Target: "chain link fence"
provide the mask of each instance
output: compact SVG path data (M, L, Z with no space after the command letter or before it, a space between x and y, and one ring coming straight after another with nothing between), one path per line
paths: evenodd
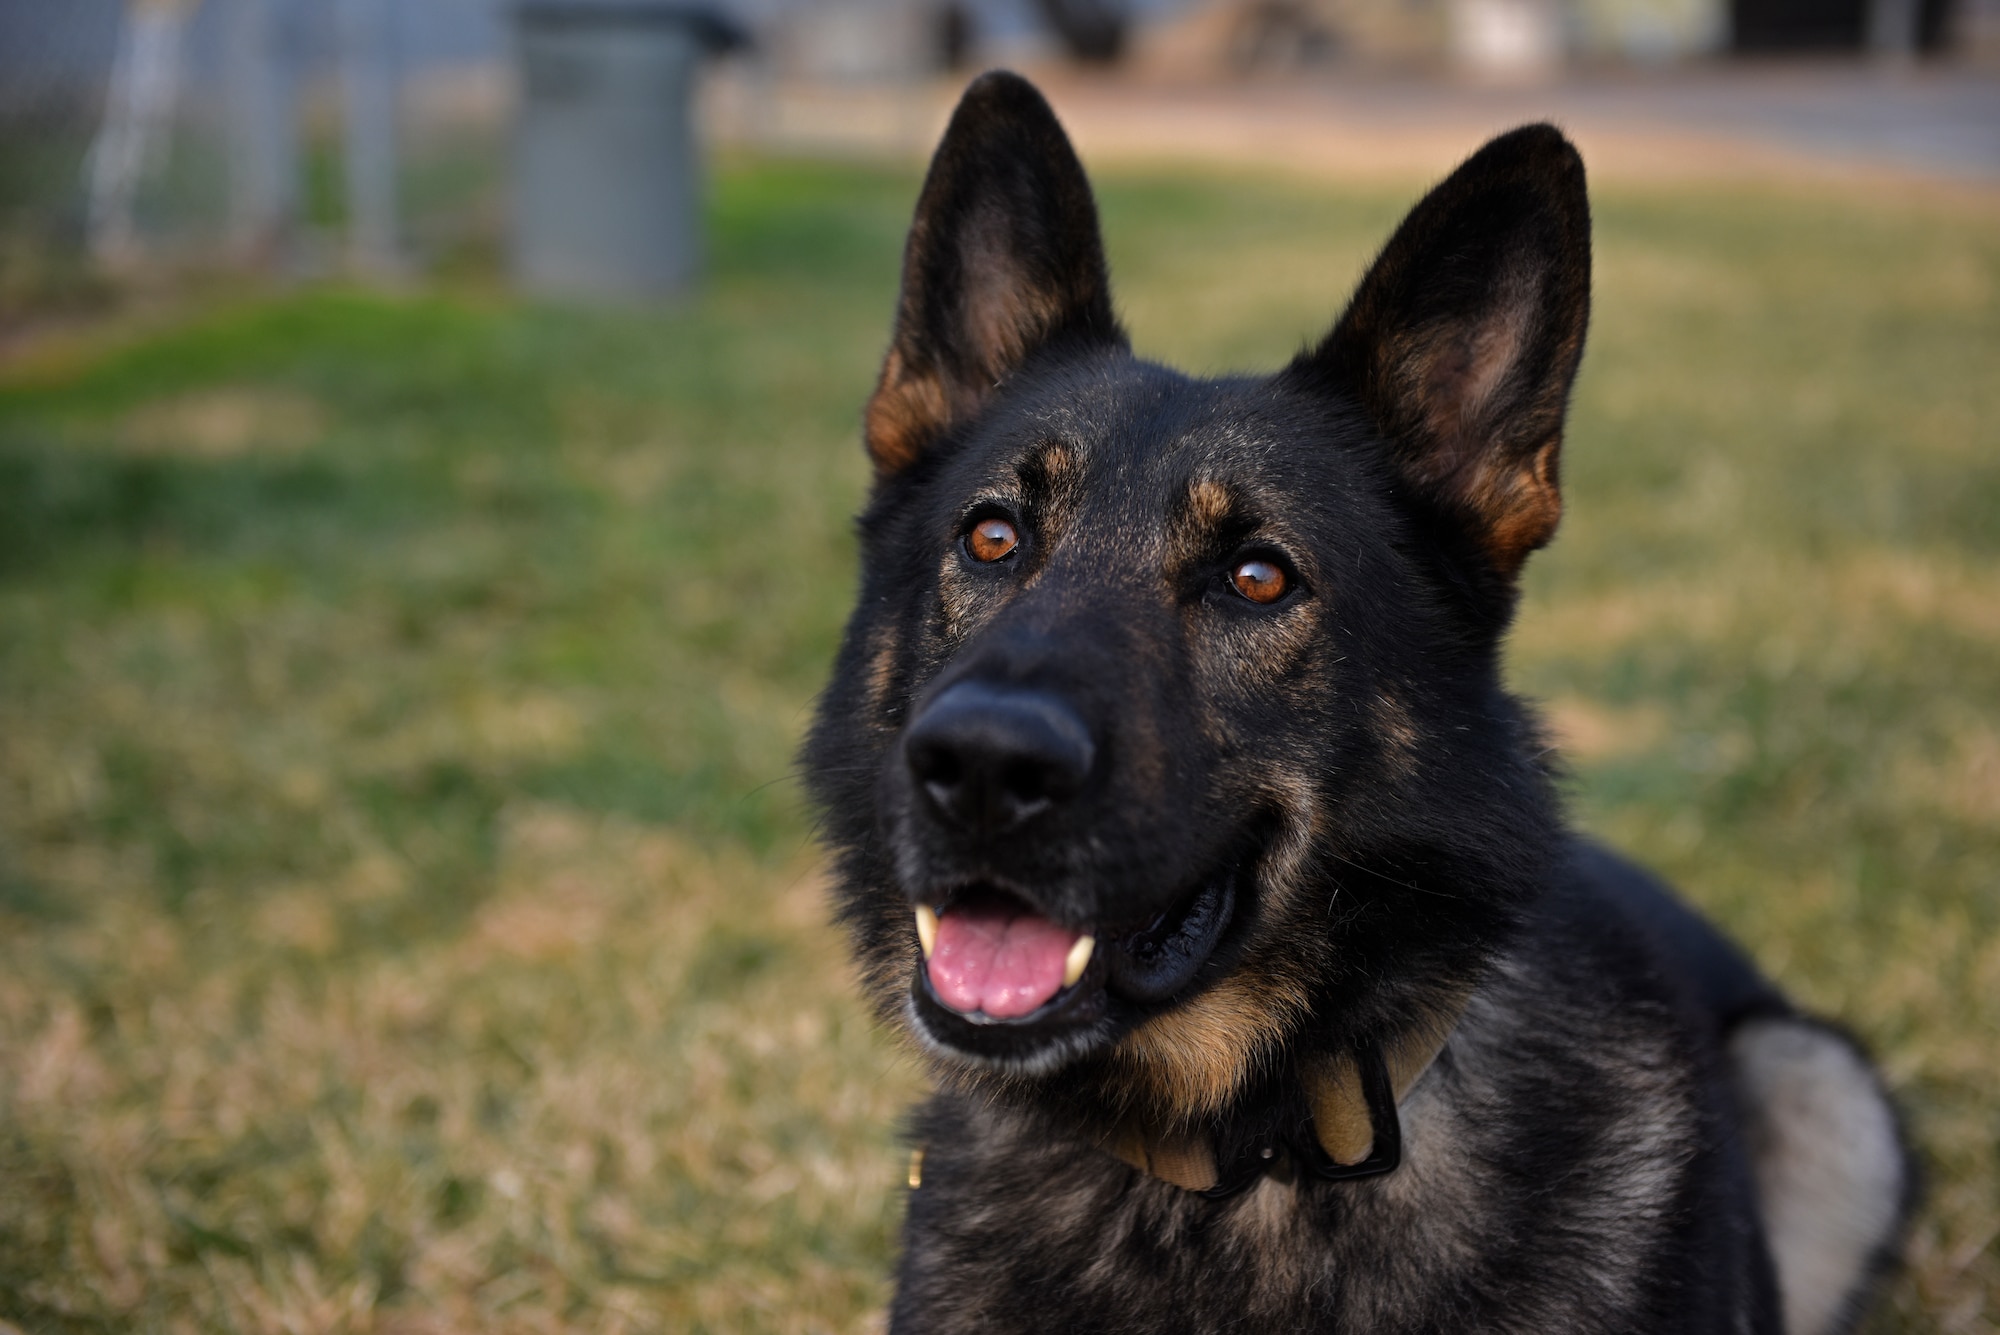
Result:
M227 265L289 275L350 272L387 276L477 262L495 245L501 208L508 98L505 0L73 0L0 0L0 318L11 323L101 300L111 283Z

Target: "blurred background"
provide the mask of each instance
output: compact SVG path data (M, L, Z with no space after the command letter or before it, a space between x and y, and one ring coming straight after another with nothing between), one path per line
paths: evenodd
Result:
M1365 156L1382 166L1442 168L1470 129L1550 113L1578 132L1662 132L1988 180L2000 171L2000 0L737 0L704 7L673 0L146 0L0 0L0 201L7 227L0 291L29 309L83 299L109 269L131 278L147 267L231 264L292 276L420 277L493 260L506 243L510 207L531 253L578 212L674 212L658 179L696 171L666 148L683 140L763 152L917 154L937 130L959 75L990 65L1053 66L1102 146L1179 153L1198 147L1262 161ZM644 169L612 172L604 205L572 195L577 155L544 139L604 144L650 113L652 144L629 144ZM674 264L635 246L629 263L654 264L653 285L675 287ZM1412 151L1426 130L1434 151Z
M1328 326L1370 256L1422 189L1497 130L1549 117L1577 139L1592 173L1599 287L1566 453L1564 533L1531 567L1511 668L1561 738L1576 819L1670 875L1807 1003L1842 1018L1879 1052L1929 1170L1929 1199L1876 1332L2000 1331L2000 84L2000 0L741 0L0 0L0 1331L862 1331L878 1329L901 1204L899 1120L922 1075L859 1011L827 910L792 758L853 592L850 521L867 483L856 422L886 339L901 246L926 154L971 73L1010 64L1046 89L1098 184L1120 306L1140 352L1198 371L1273 368Z

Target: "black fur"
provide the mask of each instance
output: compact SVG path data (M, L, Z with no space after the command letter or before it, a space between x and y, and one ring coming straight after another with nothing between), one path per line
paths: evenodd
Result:
M1723 1042L1742 1016L1790 1014L1744 957L1643 874L1565 832L1535 720L1502 686L1498 653L1522 562L1557 523L1557 443L1589 313L1589 222L1580 159L1554 128L1532 125L1492 141L1415 208L1326 340L1274 377L1200 380L1133 358L1114 316L1089 185L1052 114L1026 82L994 73L971 86L938 151L912 229L895 332L866 426L878 480L863 518L861 597L805 753L838 872L840 907L875 1007L929 1051L942 1090L918 1116L924 1184L910 1196L895 1331L1779 1331L1778 1297ZM1083 979L1019 1023L958 1015L927 984L911 912L996 897L1101 942ZM1403 1104L1404 1164L1388 1177L1316 1182L1302 1064L1452 1012L1470 994L1448 1046ZM1224 1161L1270 1150L1271 1173L1218 1200L1143 1175L1098 1147L1132 1117L1210 1138ZM1232 581L1246 559L1279 569L1284 596L1254 603ZM974 559L966 534L996 518L1019 539L1002 559Z

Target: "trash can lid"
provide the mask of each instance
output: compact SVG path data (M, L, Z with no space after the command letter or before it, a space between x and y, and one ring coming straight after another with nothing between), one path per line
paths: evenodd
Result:
M750 46L751 33L726 10L716 5L684 0L518 0L513 8L517 22L523 25L548 26L611 27L670 25L687 27L711 52L722 53Z

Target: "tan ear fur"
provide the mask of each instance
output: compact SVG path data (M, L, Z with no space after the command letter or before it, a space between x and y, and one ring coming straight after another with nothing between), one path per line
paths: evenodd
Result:
M975 81L963 97L927 174L907 244L895 330L876 388L864 413L864 436L879 477L907 468L947 430L975 415L1007 377L1037 351L1062 342L1075 347L1125 345L1112 309L1095 208L1088 182L1055 116L1036 90L1015 75L994 71Z
M915 461L925 447L953 416L945 383L933 368L911 368L897 348L892 347L887 355L875 389L864 411L864 440L879 475L896 473Z
M1559 133L1546 125L1524 127L1489 143L1417 205L1375 262L1337 328L1297 368L1332 377L1356 394L1389 441L1397 465L1413 491L1462 524L1491 571L1510 587L1526 557L1552 537L1561 515L1559 452L1568 396L1580 360L1589 307L1590 263L1589 220L1581 160Z

